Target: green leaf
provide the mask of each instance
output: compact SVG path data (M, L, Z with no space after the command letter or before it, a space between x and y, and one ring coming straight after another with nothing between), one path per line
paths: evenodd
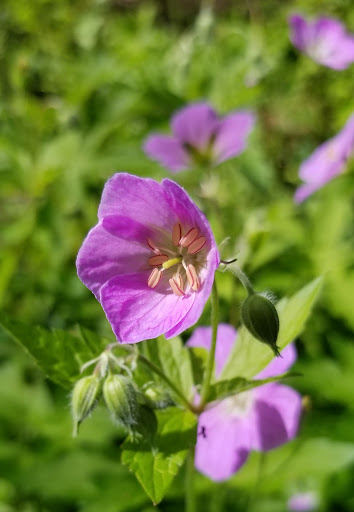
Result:
M190 355L192 365L193 379L195 385L200 385L203 381L205 369L208 358L209 350L199 347L185 347L188 351Z
M291 372L273 377L267 378L268 379L248 380L241 377L237 377L229 380L225 380L219 381L212 385L211 385L208 397L209 402L214 400L226 398L226 397L241 393L262 385L280 380L286 378L300 376L301 374L294 372Z
M39 326L28 326L2 315L0 322L0 331L18 344L35 359L39 367L43 370L47 377L65 388L71 389L73 383L80 377L80 367L86 362L98 356L102 351L108 342L87 330L82 330L82 335L67 332L67 331L56 329L50 331Z
M157 430L154 436L143 436L137 441L127 440L123 443L122 462L127 465L134 473L146 492L155 504L159 503L182 465L188 453L189 447L195 443L196 433L196 417L191 413L175 408L170 408L156 413L158 423Z
M283 299L278 303L277 307L280 323L280 329L278 337L277 344L280 350L294 340L302 331L320 291L322 282L322 278L317 278L304 287L292 297ZM222 380L232 379L237 376L241 376L245 378L250 378L256 375L267 366L274 356L270 348L256 340L244 327L240 328L237 341L225 366L220 376Z
M144 351L146 356L156 365L160 367L163 371L183 394L187 398L191 398L193 394L193 378L192 365L189 351L184 346L181 339L177 337L167 340L162 336L154 340L149 340L144 343Z

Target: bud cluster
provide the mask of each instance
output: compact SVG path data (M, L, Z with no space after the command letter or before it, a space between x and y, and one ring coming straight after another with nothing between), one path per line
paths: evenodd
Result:
M151 410L150 416L154 414L153 410L165 408L174 404L170 396L164 388L150 381L142 393L138 390L133 380L132 373L130 368L134 369L136 362L136 358L129 356L125 358L117 358L108 347L99 357L83 365L82 371L95 364L93 374L82 378L75 384L71 398L71 408L74 425L73 430L73 436L77 435L80 424L91 414L99 402L102 396L114 422L125 428L134 438L147 415L146 410Z

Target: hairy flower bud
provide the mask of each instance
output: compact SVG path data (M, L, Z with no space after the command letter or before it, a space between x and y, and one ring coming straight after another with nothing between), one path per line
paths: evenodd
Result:
M166 408L175 404L171 397L167 391L167 390L156 384L152 383L144 390L144 394L147 399L150 406L154 409L162 409Z
M101 385L100 380L95 374L90 376L84 377L75 384L72 394L71 403L72 414L74 423L73 432L74 437L77 435L79 426L83 421L92 411L97 404L101 394Z
M122 375L111 374L106 379L103 386L103 393L106 404L114 419L119 423L129 429L137 422L138 405L137 402L137 394L133 383L129 378Z
M266 297L260 294L254 293L250 293L242 305L241 310L241 316L243 324L254 337L260 341L270 346L276 356L280 356L279 349L276 343L279 330L279 318L275 307L271 301Z

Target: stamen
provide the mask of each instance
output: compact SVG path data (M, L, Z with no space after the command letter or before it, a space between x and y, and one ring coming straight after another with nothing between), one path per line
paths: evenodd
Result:
M182 236L182 227L180 223L176 223L173 228L172 233L172 241L174 246L178 247Z
M169 283L174 294L178 296L184 296L185 294L175 279L176 278L171 278L170 280L169 278Z
M202 236L197 238L188 246L188 253L191 255L198 253L205 245L206 243L206 237Z
M153 256L149 258L148 262L150 266L159 266L166 262L169 259L167 255L163 254L158 254L160 255Z
M182 257L176 257L178 258L169 259L169 260L162 263L163 268L166 269L167 269L182 262Z
M149 247L155 254L160 255L160 251L159 249L154 242L150 239L149 240L148 238L147 243Z
M151 273L148 280L148 283L147 283L150 288L155 288L158 284L160 280L162 275L162 271L156 268L151 272Z
M195 268L193 264L189 264L186 269L186 273L188 281L193 291L198 291L200 287L200 282Z
M183 247L188 247L197 237L199 233L199 229L197 228L193 228L188 231L188 232L180 241L180 245Z

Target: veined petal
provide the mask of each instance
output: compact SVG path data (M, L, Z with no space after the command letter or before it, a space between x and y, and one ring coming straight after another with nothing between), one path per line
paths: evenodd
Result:
M173 137L155 134L148 137L144 144L144 152L151 158L158 161L162 165L168 168L172 172L176 173L187 168L191 165L190 157L183 147L179 140Z
M149 178L142 178L126 173L118 173L108 180L104 188L101 201L98 212L98 217L100 220L111 215L125 216L142 224L151 226L155 225L170 231L172 226L176 223L176 218L165 195L161 184Z
M78 275L81 280L95 295L99 300L99 293L102 286L113 277L118 275L141 270L145 267L145 262L149 255L149 248L117 237L108 232L100 223L89 232L79 251L76 262Z
M173 117L171 123L172 131L175 137L179 140L181 144L188 144L200 150L206 149L218 125L218 118L214 110L206 103L201 102L199 103L191 104L177 112Z
M220 163L241 153L246 148L247 142L247 138L254 126L255 122L255 117L253 113L248 111L237 111L223 118L220 122L214 142L213 147L213 151L216 162Z
M129 217L121 215L109 215L102 219L102 227L111 234L128 241L142 243L145 247L148 243L148 240L153 237L155 233L153 229L139 222L135 221Z
M274 383L259 387L255 390L256 398L252 413L253 418L251 422L252 428L251 440L253 449L260 451L266 451L277 447L289 441L295 437L297 433L300 421L302 409L301 397L299 393L288 386Z
M197 442L195 456L195 464L198 470L213 480L218 481L224 480L232 476L245 462L248 456L250 449L249 423L248 418L235 418L226 415L219 403L212 408L205 411L199 416Z
M215 359L215 372L217 377L219 375L231 352L232 348L236 341L237 332L232 325L222 323L218 325ZM192 347L200 347L209 350L211 346L212 331L212 327L197 327L187 342L187 346Z
M157 337L172 328L186 316L194 302L195 294L183 297L179 297L168 291L166 286L161 281L157 287L152 289L147 285L151 271L115 276L101 288L100 300L107 317L118 340L122 343L134 343Z

